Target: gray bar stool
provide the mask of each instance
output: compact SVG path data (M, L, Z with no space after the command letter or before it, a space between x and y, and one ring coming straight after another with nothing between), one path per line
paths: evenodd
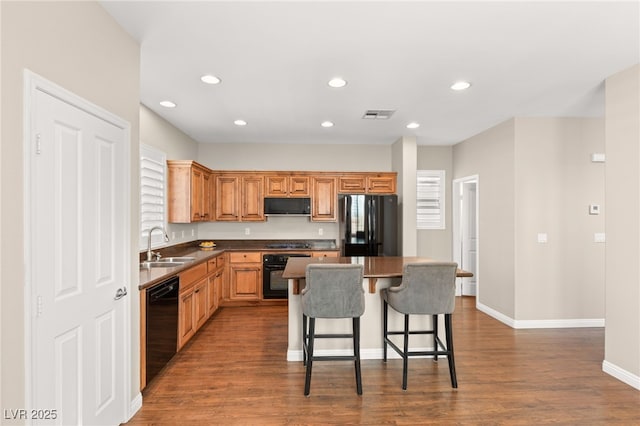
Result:
M353 360L355 364L355 371L358 396L362 394L362 388L360 362L360 317L364 313L363 266L355 264L311 264L306 267L306 284L301 293L301 301L303 317L303 360L306 366L305 388L304 393L307 397L310 392L310 385L313 361L320 361ZM336 356L314 356L314 338L353 338L354 355ZM315 334L315 322L316 318L352 318L352 334Z
M447 356L452 387L457 389L457 380L455 370L451 316L455 307L455 284L457 264L452 262L431 262L429 263L411 263L404 266L402 282L399 286L381 290L383 301L383 360L387 362L387 345L394 349L403 359L403 390L407 390L407 380L408 358L412 356L427 356L432 355L436 362L440 354ZM433 334L433 350L427 351L409 351L408 345L409 335L416 334ZM409 315L432 315L432 330L409 330ZM388 308L389 304L395 310L404 315L404 331L388 331ZM445 324L446 346L438 336L438 314L444 314ZM389 339L389 335L404 335L403 350Z

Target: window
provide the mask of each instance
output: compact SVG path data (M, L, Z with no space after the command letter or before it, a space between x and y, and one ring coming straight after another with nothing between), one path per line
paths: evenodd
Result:
M445 170L417 170L417 229L445 229Z
M151 228L155 226L162 226L166 231L166 205L165 198L166 154L146 145L141 145L140 152L140 209L141 215L140 238L140 249L146 249L148 242L148 233ZM154 232L152 239L152 247L164 244L164 235L160 232Z

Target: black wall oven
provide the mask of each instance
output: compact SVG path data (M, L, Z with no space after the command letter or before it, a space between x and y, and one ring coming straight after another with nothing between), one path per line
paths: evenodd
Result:
M288 280L282 278L282 274L284 270L289 257L311 257L307 254L295 253L279 253L275 254L267 254L263 255L263 299L284 299L288 298Z

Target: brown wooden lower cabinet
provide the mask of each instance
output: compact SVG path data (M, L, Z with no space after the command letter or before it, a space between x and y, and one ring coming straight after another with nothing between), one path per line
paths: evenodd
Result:
M256 301L260 300L262 291L262 257L261 252L231 252L229 255L229 301Z
M180 292L179 301L178 343L178 350L180 350L189 339L195 334L196 328L196 322L194 319L194 308L195 310L193 288L189 288L188 290Z
M206 322L219 307L224 275L224 259L222 254L206 262L195 266L180 274L180 281L178 335L178 351L184 346Z
M317 258L326 257L339 257L339 252L337 251L315 251L311 252L311 257Z

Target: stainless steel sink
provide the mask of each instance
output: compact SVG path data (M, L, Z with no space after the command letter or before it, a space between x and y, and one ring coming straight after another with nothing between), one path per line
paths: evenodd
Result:
M152 261L144 261L140 263L140 267L144 268L161 267L173 267L180 266L195 260L195 257L166 257L168 258L163 258Z
M157 260L157 262L167 262L172 263L176 262L181 263L185 263L190 262L195 260L195 257L169 257L165 258L162 258Z
M140 263L140 267L143 268L164 267L175 267L184 265L187 262L179 262L159 261L144 261Z

